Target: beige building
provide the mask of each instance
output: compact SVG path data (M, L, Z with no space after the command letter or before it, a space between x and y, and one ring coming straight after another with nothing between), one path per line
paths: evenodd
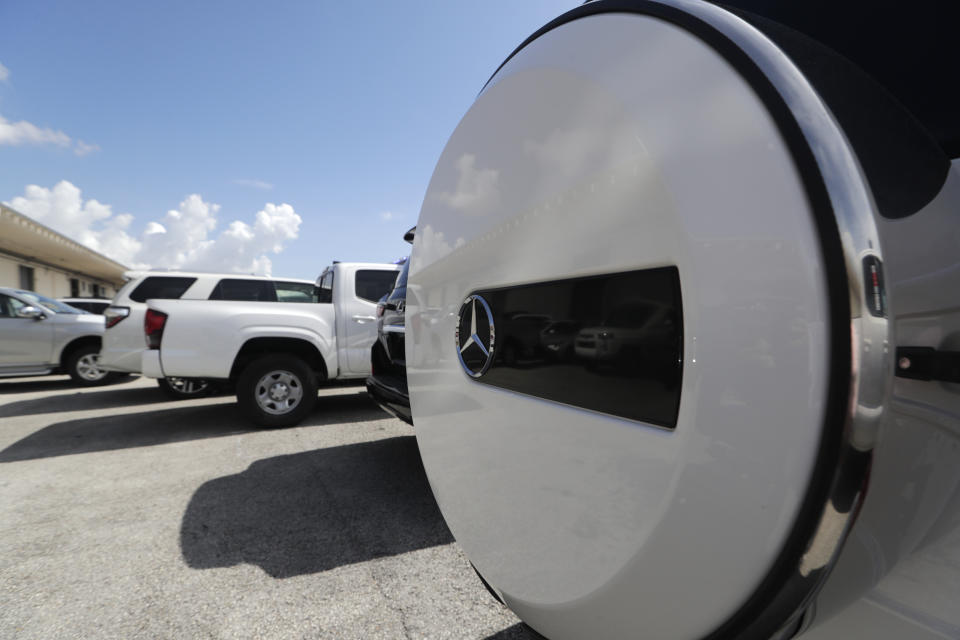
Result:
M50 297L112 297L123 283L123 274L128 268L5 206L0 203L0 286L28 289Z

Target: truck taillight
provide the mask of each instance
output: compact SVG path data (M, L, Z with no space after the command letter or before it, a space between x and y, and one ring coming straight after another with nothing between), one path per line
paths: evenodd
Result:
M130 315L130 311L129 307L115 306L111 305L105 309L103 313L105 318L105 327L110 328L114 326Z
M165 324L167 319L167 314L159 311L148 309L145 316L144 325L145 338L148 349L159 349Z
M384 313L385 303L381 302L378 302L376 308L376 316L377 318L382 317L383 313Z

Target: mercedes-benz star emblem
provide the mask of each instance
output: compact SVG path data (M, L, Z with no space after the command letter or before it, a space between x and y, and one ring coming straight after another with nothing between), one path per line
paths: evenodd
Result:
M463 303L460 309L456 332L456 344L459 360L465 372L472 377L477 378L483 375L488 370L494 359L495 339L495 331L492 313L488 303L480 295L471 295Z

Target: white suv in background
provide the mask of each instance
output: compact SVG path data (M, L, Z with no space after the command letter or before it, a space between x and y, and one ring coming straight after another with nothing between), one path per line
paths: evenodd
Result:
M286 279L219 273L157 271L141 272L132 271L125 274L127 281L104 312L106 323L100 362L102 367L109 371L141 373L141 354L146 348L144 336L144 318L147 308L146 301L153 299L224 300L287 301L275 293L274 282L292 283L295 288L313 288L314 284L312 280ZM204 380L171 378L158 379L161 390L174 397L195 397L206 393L210 387ZM260 298L250 299L250 288L238 289L220 284L223 279L233 281L239 278L266 282L270 285L258 289Z

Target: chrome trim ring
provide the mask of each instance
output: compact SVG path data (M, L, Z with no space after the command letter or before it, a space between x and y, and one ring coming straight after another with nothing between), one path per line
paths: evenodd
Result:
M865 177L854 152L836 119L802 72L784 52L757 28L735 15L712 4L687 0L662 0L658 3L680 9L710 24L747 54L777 91L794 118L814 158L830 202L837 229L845 269L848 304L849 353L834 355L849 357L848 379L831 379L831 385L847 385L845 413L841 417L825 415L823 439L839 438L839 450L830 475L826 501L820 502L816 526L793 573L767 604L767 612L794 611L780 623L781 629L793 627L813 601L836 562L865 496L872 450L877 442L880 422L889 393L891 381L890 324L886 317L873 317L864 306L866 286L861 263L869 255L883 261L880 239L875 219L876 208ZM762 620L740 623L757 631ZM830 425L842 424L842 433L829 433ZM732 618L724 627L733 629L739 626ZM844 343L843 336L835 336L834 345Z

